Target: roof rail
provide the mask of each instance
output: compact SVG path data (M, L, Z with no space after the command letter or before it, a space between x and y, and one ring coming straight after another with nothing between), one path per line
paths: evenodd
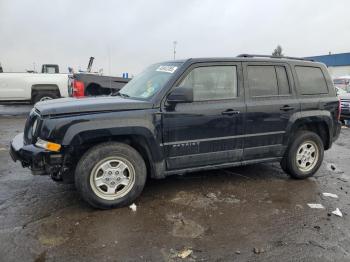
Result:
M242 57L251 58L255 57L268 58L285 59L301 60L306 61L313 61L315 60L304 58L293 57L285 56L280 56L264 55L248 54L241 54L236 57Z

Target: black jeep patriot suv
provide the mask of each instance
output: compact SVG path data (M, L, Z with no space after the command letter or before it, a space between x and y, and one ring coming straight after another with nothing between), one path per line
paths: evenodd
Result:
M27 119L24 132L13 139L10 152L14 161L19 160L24 167L30 167L33 174L49 174L55 180L74 179L77 190L86 201L96 208L110 208L128 205L138 197L143 189L147 176L157 178L194 171L229 167L269 161L279 161L283 170L293 178L302 179L313 175L320 168L325 150L329 149L340 133L339 114L339 103L332 81L324 64L294 58L276 58L248 55L242 55L235 58L200 58L165 62L152 65L127 84L114 96L94 98L68 98L37 103Z

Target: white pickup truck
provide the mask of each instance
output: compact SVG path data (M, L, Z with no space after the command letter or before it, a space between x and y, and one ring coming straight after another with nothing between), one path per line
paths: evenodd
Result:
M55 73L0 73L0 102L9 101L27 101L33 103L40 101L57 98L64 97L68 97L69 74Z

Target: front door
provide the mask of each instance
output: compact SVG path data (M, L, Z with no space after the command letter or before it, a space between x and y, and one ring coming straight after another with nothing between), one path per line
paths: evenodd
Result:
M187 70L175 86L185 86L193 89L194 102L188 103L179 103L172 107L165 105L162 110L163 138L163 145L166 156L167 170L173 170L235 162L242 160L243 146L244 118L246 109L244 101L244 94L243 89L241 63L227 63L194 64Z

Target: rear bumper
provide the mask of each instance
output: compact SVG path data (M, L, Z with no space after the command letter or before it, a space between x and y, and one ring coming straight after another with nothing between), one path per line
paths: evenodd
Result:
M11 141L10 148L10 154L13 161L20 161L23 167L29 167L34 175L41 175L46 174L45 169L45 157L51 153L43 149L39 148L33 145L24 145L23 138L23 133L21 133L14 137L15 138Z
M341 110L341 118L342 120L349 119L350 119L350 106L347 102L346 106L343 104L346 104L342 102L341 107L342 105Z
M337 123L334 128L334 132L332 141L334 142L334 141L338 139L340 134L341 128L342 125L340 121L337 121Z
M349 120L350 118L350 111L349 113L345 113L341 112L340 119L343 120Z

